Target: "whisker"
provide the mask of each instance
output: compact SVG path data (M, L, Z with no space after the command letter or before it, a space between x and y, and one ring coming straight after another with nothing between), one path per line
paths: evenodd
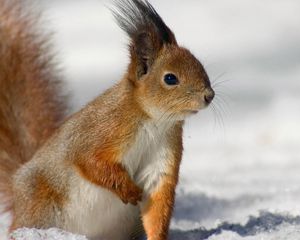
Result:
M219 105L217 104L216 103L216 108L219 113L220 120L222 125L223 135L225 135L226 130L224 118L224 113L223 115Z
M209 107L209 108L211 111L213 115L214 119L214 130L216 128L217 124L217 119L215 109L213 102Z
M215 112L217 121L217 126L218 124L220 128L223 129L223 130L225 134L225 124L223 118L222 113L219 108L217 104L216 106L216 103L213 103L211 104Z
M230 112L231 112L228 104L221 96L216 96L214 101L215 103L219 108L222 113L223 113L227 118Z
M158 120L158 122L163 121L170 120L171 118L172 117L176 114L172 113L169 112L169 111L176 107L179 104L181 104L185 102L186 100L187 99L182 99L179 101L177 101L164 111L164 112Z
M215 82L212 84L212 88L215 89L222 87L224 87L224 84L229 82L233 80L231 79L223 79L225 80L220 80L222 81Z
M224 72L220 74L215 77L214 78L214 79L212 83L213 84L214 84L222 77L227 73L225 72Z

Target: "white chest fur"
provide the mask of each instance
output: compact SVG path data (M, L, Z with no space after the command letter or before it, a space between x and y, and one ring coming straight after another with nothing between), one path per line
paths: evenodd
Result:
M168 122L157 124L153 122L147 122L139 129L134 141L132 145L122 161L123 164L137 185L143 188L145 193L149 193L154 190L158 183L161 176L166 172L168 164L168 155L170 150L169 146L168 135L167 137L168 131L172 125L172 122Z
M100 237L106 240L127 240L128 238L140 221L139 208L129 204L125 205L114 193L88 182L76 174L72 180L72 184L69 204L66 209L65 216L67 225L63 227L70 231L86 235L91 239L96 239ZM167 171L169 150L168 131L172 125L171 123L164 123L157 125L150 122L141 126L132 144L122 160L123 164L138 186L143 187L144 193L148 194L153 191L159 182L161 176Z
M115 194L105 189L95 185L89 182L77 175L72 180L72 190L70 196L70 200L65 213L65 225L63 228L74 233L77 233L85 235L90 239L113 240L128 240L130 235L133 233L140 220L139 213L139 208L130 204L125 205Z

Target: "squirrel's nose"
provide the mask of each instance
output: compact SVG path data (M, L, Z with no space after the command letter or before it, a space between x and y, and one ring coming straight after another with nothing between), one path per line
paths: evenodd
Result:
M206 89L204 94L204 98L205 102L207 105L211 103L214 98L215 94L215 93L212 88L211 89L210 87Z

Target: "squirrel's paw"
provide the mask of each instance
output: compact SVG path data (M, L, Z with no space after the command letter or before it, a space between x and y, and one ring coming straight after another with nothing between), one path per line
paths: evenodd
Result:
M134 205L137 205L138 202L142 200L143 192L143 190L135 184L133 182L122 187L122 189L119 194L118 194L121 200L126 204L130 203Z

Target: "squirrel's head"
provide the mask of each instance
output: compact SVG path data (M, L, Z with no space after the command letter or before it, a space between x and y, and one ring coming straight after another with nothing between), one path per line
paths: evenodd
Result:
M131 81L134 87L134 94L137 99L143 108L151 117L160 118L163 116L170 118L181 119L187 115L194 113L210 104L214 97L214 92L211 87L209 79L201 63L186 49L178 46L175 36L148 1L144 0L116 0L116 8L113 12L121 28L127 33L130 38L130 42L129 46L131 61L129 65L127 78Z

